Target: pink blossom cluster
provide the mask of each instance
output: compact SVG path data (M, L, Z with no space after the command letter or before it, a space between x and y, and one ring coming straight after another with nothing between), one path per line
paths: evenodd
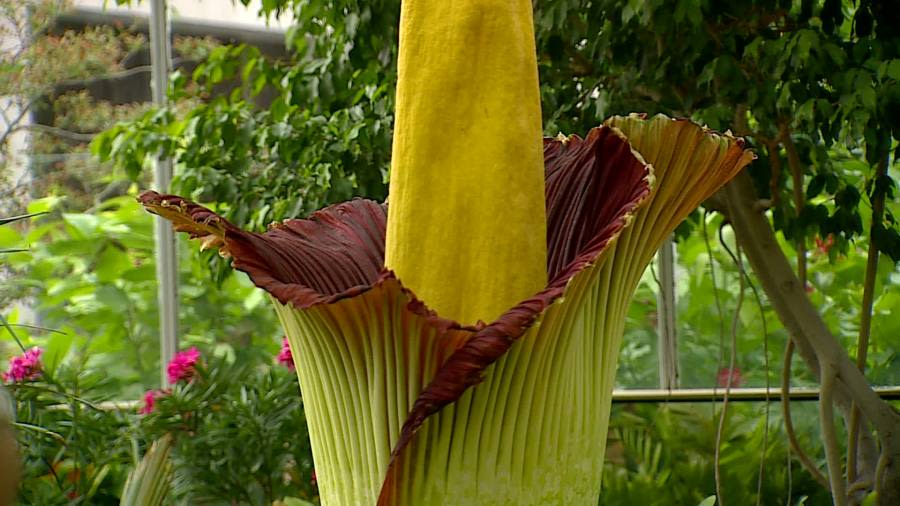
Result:
M144 395L144 404L139 411L140 414L145 415L152 413L155 407L155 399L165 396L168 392L161 390L148 390Z
M193 377L195 373L195 366L199 360L200 356L200 352L195 346L188 349L177 353L167 365L167 377L169 382L174 384L180 381L190 381ZM169 390L148 390L143 397L144 405L139 409L139 413L145 415L152 413L155 407L156 400L169 394Z
M283 337L280 351L277 356L277 362L282 365L286 367L292 371L295 370L295 366L291 352L291 351L287 337Z
M733 369L726 367L722 367L717 374L717 385L720 387L727 387L736 388L740 387L743 382L743 378L740 369L736 367Z
M36 379L40 377L42 368L41 357L43 350L37 347L34 347L25 351L23 355L12 357L9 361L9 367L7 372L1 374L3 382L19 382Z
M182 381L190 381L195 373L194 368L200 356L199 350L194 346L188 349L177 353L169 363L167 367L167 371L168 381L173 384Z

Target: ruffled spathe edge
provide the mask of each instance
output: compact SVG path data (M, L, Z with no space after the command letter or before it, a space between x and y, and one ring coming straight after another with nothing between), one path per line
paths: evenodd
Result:
M247 274L256 286L263 289L281 303L302 310L322 304L332 304L344 299L355 297L391 280L410 300L406 308L425 319L433 326L442 330L457 329L475 332L485 325L465 325L439 316L402 284L393 272L383 267L386 205L366 199L356 199L319 210L306 219L292 219L270 225L267 233L246 232L207 208L176 195L160 194L154 191L146 191L137 200L149 211L171 221L176 231L187 233L192 238L200 241L201 249L218 248L221 255L231 259L234 268Z
M284 304L303 309L356 296L389 279L397 279L393 272L383 267L386 206L367 199L356 199L331 206L316 212L306 219L292 219L270 225L269 230L261 234L242 230L209 209L179 196L147 191L138 196L138 201L151 212L172 221L174 229L200 241L201 249L218 248L223 256L232 258L234 268L248 274L253 282ZM410 291L402 288L410 298L409 310L427 318L437 327L478 331L506 320L519 321L514 316L529 307L538 313L550 303L534 304L559 296L568 280L596 256L614 232L625 225L625 214L650 190L650 169L615 129L600 127L592 130L586 138L544 139L547 180L548 241L548 266L550 282L544 290L508 311L493 324L466 325L440 317ZM578 161L595 163L600 154L606 166L602 171L582 170L578 184L569 181L573 172L565 169ZM619 164L621 171L631 174L631 180L610 185L605 178L585 179L591 174L608 174ZM604 213L571 206L578 201L604 201ZM572 190L595 195L572 195ZM624 195L629 188L635 195Z
M637 209L650 197L654 179L653 171L618 128L607 125L591 130L584 139L577 136L544 140L548 236L548 284L545 289L514 306L489 325L466 326L438 316L383 267L386 208L380 203L359 199L326 208L303 220L290 220L274 225L264 234L244 232L207 209L178 197L147 192L139 199L150 211L172 220L175 228L201 240L204 247L218 247L223 254L234 258L234 267L247 273L255 283L281 302L301 310L359 295L386 283L404 292L408 302L406 308L440 330L458 329L470 334L462 343L456 339L448 358L416 398L392 451L383 496L396 460L427 418L460 397L467 389L481 380L484 370L505 354L516 340L522 336L565 291L571 279L594 263L629 223ZM741 160L742 144L732 137L701 130L704 136L728 137L728 153ZM697 126L686 121L665 119L673 124Z

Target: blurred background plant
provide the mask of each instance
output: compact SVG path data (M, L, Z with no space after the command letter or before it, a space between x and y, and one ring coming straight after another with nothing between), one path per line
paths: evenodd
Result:
M108 377L101 369L86 369L77 360L62 362L45 353L29 377L8 381L7 387L14 396L17 416L16 427L23 456L23 474L19 498L22 503L56 505L85 503L92 504L116 504L121 491L123 472L130 464L129 421L123 412L101 406L109 397Z
M223 357L214 357L208 360L200 359L189 378L184 376L168 391L150 391L152 409L145 404L140 422L141 430L147 440L154 440L170 433L174 438L171 460L173 467L172 500L186 504L214 504L237 503L263 506L286 497L313 499L316 495L312 460L299 388L293 371L281 364L273 364L272 357L265 363L247 361L235 362Z
M5 265L12 280L4 285L4 294L8 300L32 300L30 307L40 315L41 326L55 332L23 327L17 329L23 340L41 344L53 361L79 357L89 369L103 369L109 378L103 386L111 396L133 399L159 382L159 351L156 334L157 306L152 234L152 218L136 204L133 193L109 199L85 213L62 212L64 199L52 197L32 201L27 208L31 212L47 213L33 219L30 229L22 232L9 228L0 233L0 247L30 245L28 249L4 256ZM233 358L258 359L271 353L280 335L262 293L254 289L245 277L230 277L219 287L198 281L211 254L195 257L191 255L186 244L181 244L180 320L185 331L181 338L183 342L214 347ZM15 311L9 316L12 323L18 321Z
M606 506L622 506L639 504L651 506L697 505L715 491L713 463L717 424L721 405L695 404L641 405L614 406L610 426L610 439L600 504ZM768 435L765 434L766 420L763 403L748 403L729 407L729 423L720 448L723 474L721 480L729 502L735 504L748 504L822 505L831 503L830 494L802 469L791 468L789 451L786 445L766 443L767 438L783 439L780 416L775 413L768 421ZM814 446L816 428L814 404L797 405L795 410L804 447ZM763 478L758 482L762 457Z
M109 376L100 368L91 368L87 363L36 361L27 377L7 381L14 398L24 467L19 499L22 504L48 505L79 504L119 504L126 477L151 442L167 437L174 439L168 458L173 472L166 504L237 504L267 505L287 497L308 500L316 499L316 485L302 404L294 372L274 356L237 361L225 353L208 358L198 353L196 361L172 361L179 368L178 381L167 391L149 390L142 405L110 401Z

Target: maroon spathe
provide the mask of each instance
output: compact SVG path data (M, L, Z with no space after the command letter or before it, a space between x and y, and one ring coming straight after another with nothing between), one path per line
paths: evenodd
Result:
M625 226L629 217L650 193L651 170L618 131L604 126L591 130L586 138L545 139L548 266L548 285L542 291L512 307L492 323L467 326L439 317L405 288L410 301L406 309L423 316L436 328L468 330L472 336L458 345L414 403L394 448L383 491L389 489L394 463L426 418L458 399L470 387L479 382L485 369L504 355L553 301L562 295L570 279L594 261ZM361 198L320 210L304 220L286 220L262 234L242 231L207 209L176 196L147 192L138 198L146 208L173 221L174 227L221 249L222 253L234 257L233 267L247 273L254 282L282 303L302 309L358 295L390 280L400 286L393 273L383 268L386 206Z

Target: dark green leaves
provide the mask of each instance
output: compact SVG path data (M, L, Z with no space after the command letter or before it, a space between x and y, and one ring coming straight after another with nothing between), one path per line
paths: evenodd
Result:
M866 0L854 5L839 0L769 1L727 3L684 0L668 4L650 0L611 1L549 0L535 4L535 21L546 134L586 131L610 115L639 111L692 117L718 130L730 129L751 137L760 157L753 171L773 170L763 166L780 156L782 169L759 187L778 191L772 201L778 208L776 226L789 235L827 230L838 231L848 240L857 238L867 226L854 207L865 206L867 198L858 198L864 182L900 137L900 49L879 3ZM203 103L186 113L150 113L128 126L120 125L95 141L95 150L137 176L150 156L160 151L175 157L179 175L172 190L207 201L228 202L221 211L239 225L259 230L271 221L304 214L323 205L360 194L379 199L384 196L391 136L398 0L266 0L259 10L265 17L290 12L295 21L285 35L285 55L265 55L250 46L217 47L191 77L177 76L173 81L172 96L189 97L198 84ZM803 175L803 194L813 208L825 205L829 214L795 209L785 153L767 153L766 140L774 141L780 151L785 130L797 144ZM222 99L208 100L209 93L225 89Z
M872 236L875 247L881 252L889 256L895 262L900 261L900 233L894 228L888 228L881 224L875 224L872 230Z
M191 383L178 383L168 392L156 397L153 412L143 417L140 425L148 441L170 432L176 437L172 458L175 474L173 496L189 504L218 504L238 501L243 504L264 506L286 496L296 496L312 499L315 495L312 462L303 407L295 374L280 365L265 366L257 361L231 364L226 359L204 355Z
M147 114L132 123L120 125L99 136L93 145L94 152L126 169L131 177L136 177L156 153L174 158L177 172L171 190L204 201L228 202L221 210L228 219L245 228L261 230L271 222L306 214L324 205L361 195L383 200L389 159L397 4L358 6L355 2L271 1L262 4L261 13L268 16L292 10L297 23L286 33L286 55L266 55L247 45L216 47L193 72L190 81L177 74L169 91L173 99L189 99L193 108L183 113L179 107Z

